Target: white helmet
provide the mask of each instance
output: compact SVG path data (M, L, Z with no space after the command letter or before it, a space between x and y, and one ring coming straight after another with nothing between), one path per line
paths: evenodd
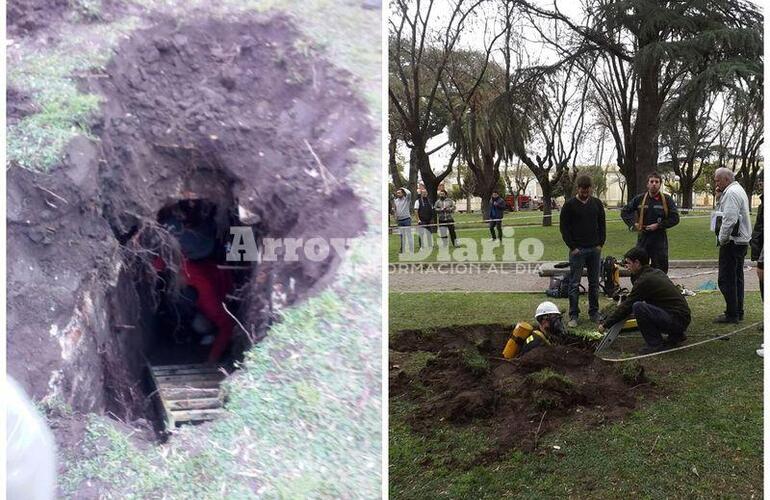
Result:
M540 303L536 309L535 318L538 319L542 316L550 314L554 314L561 315L561 312L557 306L552 302L548 301L543 301L545 302Z

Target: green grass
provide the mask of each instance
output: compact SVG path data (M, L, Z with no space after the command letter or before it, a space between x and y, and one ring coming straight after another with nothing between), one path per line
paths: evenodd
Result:
M716 341L682 351L640 361L649 376L665 393L664 397L642 401L639 408L623 420L594 429L572 423L540 438L539 452L527 454L513 450L501 461L485 466L478 463L484 452L493 446L494 438L475 425L456 427L437 423L429 435L415 433L405 421L414 408L410 401L396 397L390 400L390 498L616 498L634 495L643 498L711 498L716 494L728 498L761 498L763 491L762 422L762 360L754 352L762 338L757 331L747 331L726 341ZM392 294L390 298L390 334L398 330L481 323L509 323L530 318L542 294ZM730 325L711 326L710 321L723 307L720 294L702 294L689 299L694 319L688 333L693 339L730 330ZM747 325L763 318L758 293L747 295ZM564 308L567 300L557 301Z
M120 38L138 27L140 23L137 17L128 17L110 23L63 25L58 43L43 49L26 39L17 40L8 50L8 85L30 95L36 112L9 126L7 132L7 165L38 171L47 171L62 160L67 143L76 136L83 135L90 137L89 120L98 110L100 98L96 95L79 92L76 77L89 71L102 71ZM83 7L92 6L93 2L84 0L79 4Z
M703 213L696 213L691 216L683 216L680 223L668 231L669 247L669 256L670 260L717 259L717 251L714 241L713 233L709 231L709 218ZM522 260L524 255L533 255L533 260L550 261L567 260L567 249L561 237L558 221L558 212L554 216L554 225L547 227L536 225L507 229L513 231L512 237L515 260ZM607 238L602 254L619 258L636 243L637 233L630 232L621 220L618 211L608 211L607 216ZM488 228L482 224L475 223L481 216L477 214L462 214L455 219L459 223L457 231L458 238L470 238L478 251L467 261L480 261L482 253L482 242L492 242ZM504 226L531 224L540 224L542 220L538 212L519 212L506 215L503 222ZM398 234L389 234L389 259L391 263L401 262L399 258L400 240ZM542 251L522 250L521 246L531 243L530 239L537 240ZM492 249L496 261L503 261L504 247ZM423 260L431 263L438 260L438 248L434 248L433 252ZM457 254L452 253L452 260L458 260ZM465 225L466 221L474 224ZM463 252L462 248L455 251Z

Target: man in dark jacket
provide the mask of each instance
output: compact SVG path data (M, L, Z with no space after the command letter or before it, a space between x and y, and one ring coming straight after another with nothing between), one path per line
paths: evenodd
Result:
M667 229L679 224L679 216L677 207L673 199L670 195L660 192L662 177L654 172L648 176L647 187L647 192L635 196L621 211L621 217L628 226L630 230L639 232L637 246L645 249L650 257L651 261L651 267L659 269L666 273L668 272L668 252Z
M635 247L628 251L624 257L625 266L632 274L633 287L627 298L598 326L600 332L627 318L633 312L646 345L638 354L647 354L664 350L675 346L686 340L685 332L691 321L690 309L685 298L681 292L661 270L649 267L649 256L643 248ZM662 336L664 332L669 335L665 342Z
M592 321L598 321L599 298L599 279L601 255L601 249L606 239L606 224L604 208L600 200L591 196L592 181L588 175L580 175L577 179L577 195L565 202L560 214L560 229L563 240L569 249L570 279L569 291L570 315L568 326L572 328L577 326L579 314L579 289L583 268L587 267L589 287L589 315Z
M435 211L428 197L428 193L423 185L420 190L420 195L416 201L414 207L418 217L419 223L418 233L420 238L420 246L423 248L432 246L432 233L436 232L435 219Z
M505 202L503 198L499 196L499 192L495 190L492 193L490 201L489 224L489 228L492 236L492 240L496 240L495 228L497 228L497 238L502 242L502 219L504 215Z

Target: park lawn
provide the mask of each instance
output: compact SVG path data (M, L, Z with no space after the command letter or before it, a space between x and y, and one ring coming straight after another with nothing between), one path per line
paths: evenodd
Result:
M520 226L526 224L534 224L522 227L514 227L513 239L516 251L516 260L523 260L520 245L529 243L525 239L533 238L542 242L542 254L526 250L534 255L532 260L545 261L567 260L567 249L560 235L558 213L554 213L554 224L549 227L542 227L542 214L538 212L519 212L512 214L506 213L502 226ZM718 258L714 235L709 229L709 217L703 212L688 216L682 216L679 224L668 231L669 245L669 259L674 260L697 260ZM607 213L607 239L602 253L620 258L630 248L635 245L637 236L622 222L618 210ZM463 214L455 220L460 223L457 227L458 238L471 238L478 249L478 255L481 256L483 242L490 242L490 234L486 225L475 224L465 225L464 223L477 221L481 217L477 214ZM411 261L399 259L400 238L398 234L389 234L389 262L394 263ZM434 248L433 252L420 261L437 262L438 249ZM503 254L503 248L497 248L493 250L496 261L501 261ZM473 261L485 260L474 257L466 260ZM465 246L459 242L460 247Z
M762 360L754 352L762 341L760 333L753 328L724 341L717 341L641 361L649 376L663 391L663 396L640 401L640 406L622 421L591 429L574 422L542 437L536 453L513 451L501 461L479 466L479 459L494 443L473 424L463 426L437 425L429 435L415 433L405 421L414 404L403 398L390 398L389 485L391 498L618 498L629 494L644 498L689 497L761 498L763 493L763 459ZM390 333L405 329L486 323L510 323L531 317L536 306L544 297L538 294L470 293L466 294L390 293ZM711 293L689 298L694 320L687 334L694 340L731 330L731 325L712 326L710 320L724 308L721 294ZM762 320L762 309L758 292L746 294L746 325ZM556 301L560 308L567 308L566 299ZM558 455L552 446L562 447Z

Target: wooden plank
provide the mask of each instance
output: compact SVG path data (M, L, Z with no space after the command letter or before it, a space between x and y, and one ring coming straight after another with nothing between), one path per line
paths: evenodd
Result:
M163 415L166 426L166 429L175 427L175 422L174 417L168 408L160 393L156 396L160 402L160 406L162 407ZM160 390L160 386L161 387L152 370L152 366L148 362L148 367L150 374L150 376L156 389Z
M170 387L168 388L163 388L159 389L161 397L167 401L183 399L210 398L218 398L220 394L219 388L192 388Z
M212 420L224 414L224 410L220 409L209 409L205 410L174 411L170 411L176 423Z
M158 382L157 385L160 389L175 388L219 388L221 382L214 380L203 380L199 381L187 381L182 383L178 381L164 382Z
M167 375L161 376L156 374L155 377L159 383L163 384L166 383L172 383L178 385L182 385L188 383L203 381L214 381L218 383L222 381L225 377L220 374L204 374L182 375Z
M170 411L191 410L213 409L222 408L222 401L218 398L206 398L204 399L167 400L166 402Z
M197 364L180 364L178 365L157 365L150 368L155 369L190 369L199 368L207 365Z
M220 371L216 368L178 368L176 369L172 368L158 367L154 367L153 370L154 374L161 376L178 375L201 374L215 374L226 375Z

